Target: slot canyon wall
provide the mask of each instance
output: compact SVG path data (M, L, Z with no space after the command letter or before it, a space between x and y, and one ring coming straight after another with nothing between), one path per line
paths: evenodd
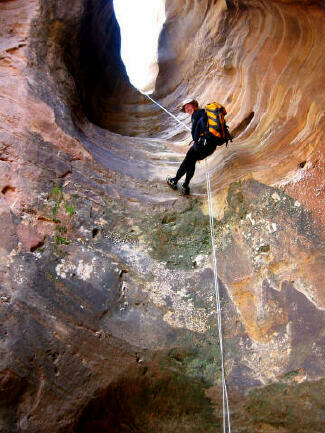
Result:
M188 148L189 135L176 123L131 87L119 55L120 37L111 0L0 0L0 432L47 433L220 432L222 423L221 375L204 164L198 164L190 198L180 197L165 185L166 174L173 174ZM154 97L186 123L191 120L179 112L180 101L192 94L202 105L214 99L226 105L228 123L235 138L228 148L221 146L207 162L212 174L214 220L222 302L225 362L233 432L289 433L320 433L322 390L324 301L322 271L323 199L322 111L321 84L322 67L321 30L323 12L318 1L210 0L166 0L167 19L159 41L159 74Z

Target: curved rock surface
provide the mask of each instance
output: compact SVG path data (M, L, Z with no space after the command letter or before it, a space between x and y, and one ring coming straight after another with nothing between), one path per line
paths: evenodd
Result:
M205 185L205 164L198 166L190 199L180 197L165 186L165 175L174 173L188 147L189 135L130 85L119 55L120 35L110 0L59 2L52 0L0 0L0 183L0 313L0 430L7 433L70 432L219 432L222 421L220 360ZM233 432L320 432L320 418L324 305L322 271L323 190L323 157L321 153L321 6L317 1L211 1L166 0L167 19L160 38L159 59L160 70L154 98L187 123L186 115L178 114L179 101L191 93L202 105L215 99L227 106L228 122L235 138L231 146L219 148L207 163L212 174L214 218L222 299L226 374L229 390Z

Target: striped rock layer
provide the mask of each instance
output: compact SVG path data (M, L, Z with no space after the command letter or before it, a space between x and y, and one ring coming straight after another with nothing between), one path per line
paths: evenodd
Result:
M224 357L233 432L319 433L323 360L324 299L322 269L323 197L322 112L321 85L322 67L321 34L322 10L318 1L208 0L166 0L166 21L159 40L159 73L153 98L188 125L191 119L180 111L181 100L191 95L203 106L215 100L227 107L227 121L234 138L228 147L219 147L206 163L198 163L189 198L181 197L165 185L165 176L174 174L188 149L190 138L187 131L130 85L120 54L120 35L111 0L62 1L46 0L1 0L0 11L0 430L6 433L135 432L222 432L221 362L217 324L205 176L210 169L224 337Z

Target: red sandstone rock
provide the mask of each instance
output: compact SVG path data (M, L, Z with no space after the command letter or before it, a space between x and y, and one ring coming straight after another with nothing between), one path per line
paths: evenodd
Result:
M43 241L44 239L34 228L24 224L22 224L17 227L17 233L19 241L22 243L23 248L26 252L35 250L43 245Z
M205 209L204 165L199 166L193 184L194 196L188 200L169 192L165 185L166 174L173 173L187 148L188 137L181 128L129 86L119 55L118 29L110 1L69 2L12 0L0 2L0 295L0 430L7 432L93 432L100 427L105 431L163 431L214 432L221 419L220 366L207 217L200 211ZM229 124L237 137L228 149L221 147L209 161L212 176L225 339L225 362L234 430L304 432L318 431L321 377L323 301L321 268L322 186L321 146L320 37L321 10L317 2L202 1L191 4L181 1L167 1L167 22L160 41L160 72L154 97L177 114L180 100L191 94L203 104L215 98L227 106ZM202 268L193 267L198 254L202 259Z

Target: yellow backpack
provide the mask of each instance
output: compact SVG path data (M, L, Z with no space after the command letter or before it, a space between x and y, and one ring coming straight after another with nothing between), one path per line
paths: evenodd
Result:
M232 141L232 138L228 130L224 117L227 113L225 107L218 103L214 102L206 105L205 109L206 111L208 121L207 125L208 131L216 137L223 139L227 144L228 140Z

